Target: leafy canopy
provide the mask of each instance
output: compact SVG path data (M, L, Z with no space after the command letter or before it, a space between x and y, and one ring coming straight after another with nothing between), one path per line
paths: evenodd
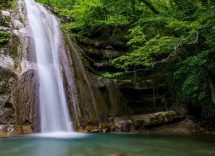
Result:
M209 0L37 0L51 6L58 15L64 17L64 22L63 27L72 33L94 38L101 37L110 40L120 40L127 44L129 51L128 53L115 59L110 62L122 71L118 73L106 73L105 76L110 77L118 76L125 73L135 71L140 69L152 70L163 64L163 74L166 75L166 85L174 91L172 94L176 94L178 102L192 105L201 106L203 115L208 114L215 117L215 107L211 100L210 89L211 84L208 80L214 76L215 60L215 1Z

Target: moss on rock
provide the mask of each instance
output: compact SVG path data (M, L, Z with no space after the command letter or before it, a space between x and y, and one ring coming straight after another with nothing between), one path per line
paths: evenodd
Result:
M0 30L0 46L4 45L4 44L8 43L11 37L11 34L8 32L7 32Z

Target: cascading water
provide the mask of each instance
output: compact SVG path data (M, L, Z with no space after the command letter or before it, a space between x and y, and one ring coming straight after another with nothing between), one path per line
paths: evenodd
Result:
M59 52L62 47L62 40L58 22L55 16L54 16L42 6L33 0L25 0L27 11L28 22L31 29L33 38L34 40L35 48L38 70L40 87L39 88L39 93L41 125L41 132L45 133L54 132L71 132L72 130L71 122L67 106L64 88L62 79L61 74L61 69L59 57Z

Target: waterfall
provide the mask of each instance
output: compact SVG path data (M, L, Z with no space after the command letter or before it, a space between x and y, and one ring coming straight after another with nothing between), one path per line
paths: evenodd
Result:
M39 96L40 108L41 128L41 132L45 133L52 132L71 132L72 130L70 115L67 107L67 103L61 73L61 68L59 56L59 53L63 46L63 43L59 26L59 24L55 16L51 14L48 10L41 5L37 3L33 0L25 0L28 21L31 31L34 42L36 56L37 62L37 68L39 76Z

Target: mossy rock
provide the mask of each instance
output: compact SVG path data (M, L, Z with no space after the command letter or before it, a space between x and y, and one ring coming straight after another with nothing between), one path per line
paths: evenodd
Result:
M0 46L2 46L9 42L11 37L11 34L8 32L0 30Z

